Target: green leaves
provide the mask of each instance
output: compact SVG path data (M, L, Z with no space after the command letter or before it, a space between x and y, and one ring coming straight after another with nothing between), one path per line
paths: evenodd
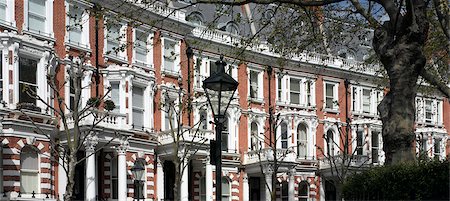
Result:
M361 173L350 176L344 184L343 191L344 198L348 200L449 200L449 163L447 159L446 161L432 161L416 163L405 163L391 166L377 167Z

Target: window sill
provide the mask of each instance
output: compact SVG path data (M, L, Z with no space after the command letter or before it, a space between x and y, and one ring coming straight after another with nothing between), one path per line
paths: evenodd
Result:
M124 64L128 63L127 62L126 58L122 56L116 55L106 54L104 55L105 59L105 63L106 62L109 60L117 62Z
M0 27L1 27L15 31L17 31L17 26L16 28L15 22L11 22L5 21L0 20Z
M264 100L261 98L256 98L248 97L248 101L253 102L251 103L264 104Z
M23 30L23 32L24 34L32 36L36 38L48 41L54 42L56 41L54 37L53 33L41 33L33 31L27 30Z
M150 64L142 62L137 61L133 61L132 64L134 66L140 68L144 70L152 70L154 68L152 64Z
M90 45L78 43L74 43L69 41L66 41L65 44L72 49L73 49L85 52L91 52L91 50L89 46Z
M353 116L367 117L372 118L378 118L378 115L373 113L364 113L352 111Z
M326 108L324 110L325 113L330 113L339 114L339 110L338 109L334 109Z
M293 108L309 110L315 110L316 108L316 106L314 105L307 106L303 104L293 104L281 101L278 101L276 102L278 106L288 107Z
M161 72L162 75L164 76L176 78L181 77L180 71L174 71L166 69L162 69Z

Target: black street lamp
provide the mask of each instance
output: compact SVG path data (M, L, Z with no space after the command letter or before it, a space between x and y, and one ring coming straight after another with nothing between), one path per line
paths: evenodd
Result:
M214 156L210 158L216 158L215 164L216 168L215 170L216 186L216 201L221 200L222 192L222 184L221 180L222 176L222 153L221 144L223 125L225 118L226 111L228 108L233 98L235 92L238 86L238 82L232 78L229 74L225 73L225 69L226 64L223 60L223 56L221 56L219 61L216 60L217 72L211 72L211 76L207 78L203 81L203 88L205 92L208 102L211 107L214 117L214 121L216 132L215 139L217 140L211 142L211 147L210 152ZM222 105L222 97L228 95L232 92L230 97L226 104ZM217 101L217 105L212 103ZM214 98L212 101L211 97Z
M140 192L141 187L142 177L145 171L145 160L141 158L137 158L135 162L133 167L131 169L133 176L134 174L135 180L135 196L133 197L137 198L137 201L139 201L141 196L139 195L144 192Z

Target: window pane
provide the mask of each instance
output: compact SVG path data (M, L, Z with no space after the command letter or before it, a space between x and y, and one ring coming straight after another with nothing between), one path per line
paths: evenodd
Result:
M115 84L111 84L111 90L110 95L111 93L111 99L114 103L115 105L115 109L112 111L116 112L119 112L120 107L119 102L120 104L120 98L119 100L120 95L119 90L119 84L117 83L113 83Z
M370 95L371 91L366 89L363 89L363 112L368 113L370 112Z
M212 75L216 73L217 73L218 70L216 65L214 61L211 61L209 62L210 66L210 75Z
M143 108L143 104L144 102L143 98L144 92L143 88L139 87L133 87L133 107L136 107Z
M144 114L142 110L138 109L133 109L133 124L135 129L141 129L143 128L143 124Z
M362 155L363 153L363 131L357 131L357 145L356 150L357 148L357 153L355 154L359 155Z
M38 182L39 176L38 178L38 173L31 172L27 172L21 171L20 174L20 181L21 181L20 185L21 193L26 194L30 194L34 191L36 193L38 193Z
M201 124L200 127L201 129L205 129L206 131L207 127L207 117L206 110L205 112L204 110L200 112L200 120Z
M299 95L301 94L292 92L290 94L290 102L293 104L300 104L300 99Z
M45 0L29 0L29 8L28 6L29 11L40 15L45 16Z
M300 80L296 79L290 79L290 89L291 91L300 92Z
M1 0L3 1L0 1L0 20L2 21L6 21L6 7L5 0Z
M21 169L31 170L36 171L38 171L39 166L38 163L38 156L37 152L36 152L30 148L26 147L27 148L23 148L20 156L21 158Z
M40 17L32 14L29 14L28 23L29 30L41 33L45 33L45 18Z
M24 82L31 84L36 84L36 78L37 62L38 61L26 58L20 58L19 61L19 69L20 67L19 74L19 81Z
M334 85L332 84L326 84L326 96L329 97L333 97L333 91Z
M148 34L147 34L144 32L137 30L136 29L136 34L135 32L136 38L135 44L136 60L137 60L141 62L147 62L147 52L148 54L147 47L147 40Z
M69 19L69 23L67 28L69 32L69 41L73 43L80 43L81 41L82 28L83 24L82 20L83 10L77 6L71 5L69 8L69 13L68 15Z

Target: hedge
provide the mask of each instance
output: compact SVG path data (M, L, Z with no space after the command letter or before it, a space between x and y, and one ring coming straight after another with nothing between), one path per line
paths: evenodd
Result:
M347 200L449 200L449 160L445 161L433 161L414 163L407 163L373 168L367 171L350 176L343 185L343 197Z

